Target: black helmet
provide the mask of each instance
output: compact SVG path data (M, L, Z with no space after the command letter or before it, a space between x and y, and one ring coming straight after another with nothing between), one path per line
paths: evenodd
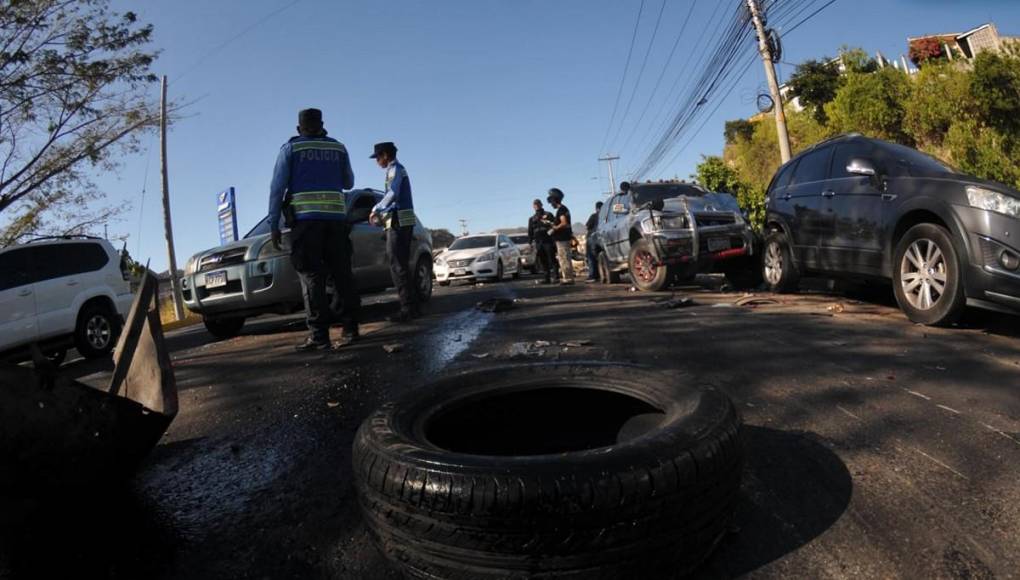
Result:
M631 188L631 184L629 182L625 181L620 183L620 190L624 193L628 192Z
M560 189L556 188L552 188L548 190L548 195L547 199L551 202L552 200L556 200L557 202L561 201L564 197L564 193Z

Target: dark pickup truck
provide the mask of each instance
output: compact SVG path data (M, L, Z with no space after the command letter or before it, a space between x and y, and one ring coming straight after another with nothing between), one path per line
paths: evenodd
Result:
M745 219L735 198L730 194L711 192L698 185L684 182L662 182L638 184L621 184L621 192L604 205L598 219L598 226L589 243L594 243L601 279L605 283L618 283L621 274L628 271L635 286L644 291L659 291L674 282L688 281L699 273L724 272L731 283L739 287L750 287L760 283L760 271L755 260L757 256L757 237Z

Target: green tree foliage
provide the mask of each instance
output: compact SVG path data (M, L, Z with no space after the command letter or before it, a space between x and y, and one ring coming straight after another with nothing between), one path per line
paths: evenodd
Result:
M756 189L743 182L736 171L728 165L722 157L714 156L703 156L702 161L696 168L695 180L711 191L730 193L736 197L742 209L747 213L749 221L755 229L759 230L764 226L765 212L764 189Z
M800 100L804 107L811 110L816 120L820 123L825 123L827 118L824 106L835 98L836 94L842 85L842 77L837 63L832 62L828 57L821 60L809 60L797 66L788 83L792 90L792 94Z
M724 134L725 140L727 144L732 144L736 142L738 138L750 139L754 131L754 124L750 121L742 119L727 121L725 125Z
M972 77L972 93L979 116L990 126L1007 135L1016 136L1020 131L1020 59L984 51L975 59Z
M846 75L845 83L832 102L825 106L830 130L834 133L859 132L871 137L913 145L913 139L904 131L905 105L911 93L911 86L909 77L892 68L885 68L873 73L860 73L852 72Z
M976 121L964 120L952 125L945 140L946 149L952 160L961 171L986 179L1000 182L1020 189L1020 151L1015 138L1007 138L993 128L980 126Z
M942 64L932 63L922 68L914 78L910 94L905 104L904 129L915 140L919 147L931 151L939 151L952 125L971 114L972 102L970 76L964 69L949 63Z
M147 98L147 86L156 79L150 71L156 53L148 49L153 27L139 24L133 13L113 14L107 0L17 0L0 4L0 217L5 224L0 230L0 243L9 243L31 233L61 233L99 224L111 214L109 209L97 210L94 202L101 197L89 177L91 171L113 169L123 153L137 149L137 132L156 121L155 108Z

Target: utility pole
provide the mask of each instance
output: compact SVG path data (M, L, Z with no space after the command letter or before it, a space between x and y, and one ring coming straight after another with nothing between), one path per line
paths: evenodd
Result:
M611 195L616 195L616 185L614 173L613 168L613 161L619 160L621 158L618 156L607 156L597 159L601 162L608 162L608 167L609 177L611 188Z
M177 268L174 245L169 197L167 157L167 78L164 74L161 84L160 128L162 189L162 198L164 218L165 234L167 246L172 296L176 320L181 321L184 317L183 304L179 280L177 274Z
M791 157L791 151L784 107L776 75L771 47L758 0L746 0L751 13L752 20L756 29L759 42L759 50L763 60L766 75L771 95L773 99L778 137L782 162L787 163Z
M469 231L468 233L467 220L465 219L460 219L458 220L461 226L461 235L464 236L468 235Z

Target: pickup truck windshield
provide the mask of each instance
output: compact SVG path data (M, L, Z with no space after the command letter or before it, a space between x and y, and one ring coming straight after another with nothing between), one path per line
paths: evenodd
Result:
M670 184L644 184L632 186L633 207L637 208L657 199L666 199L685 196L699 197L705 195L706 191L700 187L690 184L668 183Z
M495 236L478 236L476 237L462 238L455 240L448 250L460 250L495 247Z
M271 233L268 220L268 217L264 217L257 225L244 236L245 239L259 236Z

